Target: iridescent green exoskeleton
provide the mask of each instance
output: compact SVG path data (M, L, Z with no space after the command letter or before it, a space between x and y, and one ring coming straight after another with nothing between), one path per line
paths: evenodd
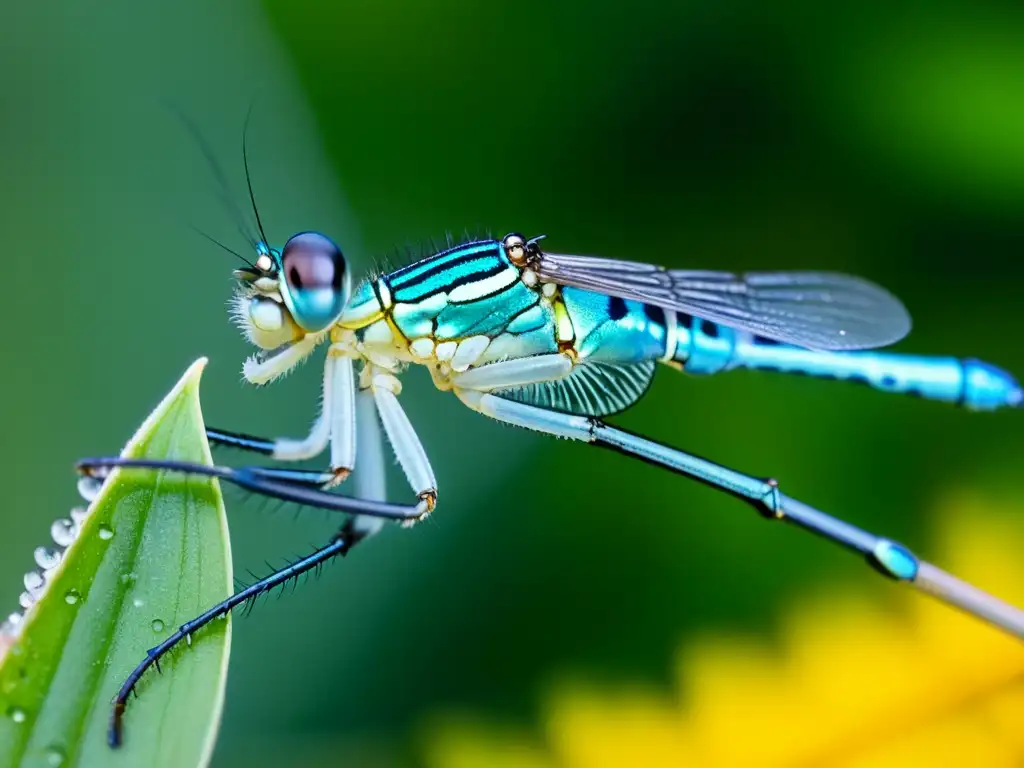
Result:
M140 675L169 649L217 615L349 549L391 519L411 524L429 514L438 502L438 483L423 446L399 402L402 372L410 365L425 365L439 389L452 392L468 407L497 421L613 449L711 485L752 504L765 517L794 523L862 555L874 568L1024 638L1024 613L919 559L905 546L862 530L783 494L774 480L759 479L608 425L604 419L635 404L646 392L659 364L694 374L710 374L737 368L772 370L860 382L884 391L910 393L979 410L1021 406L1022 390L1008 373L981 361L914 356L876 351L908 334L911 321L901 302L884 290L857 277L817 272L770 272L741 275L712 271L672 270L642 263L548 253L519 234L456 244L406 267L368 279L351 292L346 262L339 247L325 235L306 231L290 238L280 250L269 248L261 234L255 262L234 272L240 282L232 313L247 337L263 351L246 361L242 372L251 383L265 384L284 374L319 347L326 348L321 413L306 437L267 439L210 429L211 441L269 455L284 463L330 453L325 471L256 467L232 468L158 464L188 472L205 473L270 496L351 514L340 531L324 548L245 589L173 633L141 663L122 688L115 705L110 741L118 743L123 706ZM384 439L392 446L415 496L407 505L383 501ZM114 459L83 461L83 470L98 476L114 465L156 466ZM334 491L357 465L355 497Z

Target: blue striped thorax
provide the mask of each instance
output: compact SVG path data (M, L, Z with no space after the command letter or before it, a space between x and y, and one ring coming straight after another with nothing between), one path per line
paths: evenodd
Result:
M464 243L359 285L339 322L341 328L354 330L362 349L417 362L435 361L458 371L487 361L556 352L550 302L525 280L527 270L513 263L506 241L483 240Z
M522 283L520 270L509 260L500 241L487 240L467 243L441 252L433 256L362 284L352 297L340 321L342 327L353 329L365 328L387 316L398 331L408 340L426 337L441 341L500 331L512 316L536 302L536 295Z

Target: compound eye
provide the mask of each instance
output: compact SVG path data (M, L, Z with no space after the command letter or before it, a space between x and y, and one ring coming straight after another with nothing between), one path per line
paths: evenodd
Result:
M313 232L306 232L295 235L287 241L281 253L281 262L284 281L283 296L294 319L304 330L311 332L321 331L331 325L342 313L346 299L346 262L341 250L332 240L321 234Z

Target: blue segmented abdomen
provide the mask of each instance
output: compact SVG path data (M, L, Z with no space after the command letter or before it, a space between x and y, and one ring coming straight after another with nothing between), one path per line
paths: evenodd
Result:
M564 287L561 292L561 298L571 319L575 336L574 347L579 359L597 362L628 363L655 360L664 356L666 347L665 312L659 308L639 302L574 288Z
M882 391L909 394L929 399L950 402L975 410L991 410L1003 407L1020 407L1024 398L1020 385L1010 374L995 366L979 360L911 355L872 350L849 352L823 352L782 344L682 313L675 313L675 329L669 328L669 344L675 344L671 360L681 364L686 372L708 374L735 368L767 370L858 382Z

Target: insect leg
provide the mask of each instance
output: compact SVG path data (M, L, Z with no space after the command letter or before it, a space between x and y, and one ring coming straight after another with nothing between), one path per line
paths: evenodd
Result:
M352 358L334 353L333 347L328 356L328 367L333 365L334 371L332 379L333 392L329 414L330 465L335 476L334 483L342 482L355 468L357 431L356 418L356 385Z
M370 389L363 389L355 396L355 412L357 449L356 454L360 459L360 468L354 475L356 499L386 502L386 464L382 433L373 394ZM337 470L321 471L298 470L282 467L261 467L255 470L261 476L297 485L321 489L331 487L337 480ZM356 515L355 529L365 534L377 533L387 518L374 515Z
M159 660L183 641L190 643L193 634L212 621L227 614L237 606L255 598L321 565L337 556L346 554L366 536L349 521L332 539L327 545L255 582L214 606L201 615L183 624L173 633L158 645L148 650L146 658L135 667L122 684L114 699L108 733L108 742L111 747L118 747L122 741L122 718L128 699L143 674L152 666L159 668Z
M357 454L359 458L359 467L354 473L355 493L358 498L373 501L386 501L386 465L384 441L372 390L362 389L356 396ZM365 516L355 516L353 520L354 529L367 535L375 533L384 525L385 520L379 517Z
M344 496L323 489L334 476L333 471L297 470L271 467L249 466L237 468L167 460L137 459L118 457L100 457L79 460L77 470L87 477L103 481L114 468L160 470L210 477L235 485L249 491L280 500L337 512L408 522L415 522L429 513L431 506L426 499L419 499L416 504L401 504Z
M370 390L385 433L395 452L397 459L405 474L410 485L422 503L426 504L428 511L432 511L437 501L437 483L427 455L413 427L397 399L397 395L401 390L400 382L393 375L368 364L363 370L363 385Z
M328 355L324 368L322 401L321 410L308 435L303 439L285 438L266 438L212 428L207 428L207 437L213 443L270 456L281 461L299 461L315 457L324 451L332 438L332 430L337 422L352 418L354 383L351 359ZM347 455L339 457L346 464L336 465L332 455L332 466L352 470L354 434L345 439L343 435L339 435L338 445L351 447Z
M453 386L457 388L485 391L523 386L539 382L560 379L570 374L574 365L572 359L568 354L546 354L491 363L460 373L451 374L450 380Z
M226 615L234 608L321 565L338 555L344 555L356 544L380 530L386 517L377 515L375 510L346 510L359 512L348 519L342 529L328 545L256 582L213 607L200 616L184 624L173 634L147 653L146 658L132 671L119 690L114 702L108 733L108 743L116 748L122 741L122 717L128 699L142 675L152 666L159 666L159 660L183 640L190 642L191 635L217 617ZM355 416L358 426L358 448L362 466L354 479L361 499L399 509L398 505L386 505L385 464L382 437L373 395L368 389L357 395ZM287 486L317 490L334 478L334 473L276 468L256 467L249 470L259 477L273 480ZM421 501L419 507L406 507L418 516L426 513L426 503ZM218 468L206 468L216 470L208 474L230 481ZM333 494L324 494L334 499L340 498Z
M608 425L596 419L559 413L502 399L493 395L456 390L456 394L471 408L499 421L604 447L670 470L724 491L751 504L766 518L790 522L862 555L873 568L891 578L908 583L916 588L1024 640L1024 612L920 559L905 546L863 530L811 507L782 493L775 480L756 478Z

